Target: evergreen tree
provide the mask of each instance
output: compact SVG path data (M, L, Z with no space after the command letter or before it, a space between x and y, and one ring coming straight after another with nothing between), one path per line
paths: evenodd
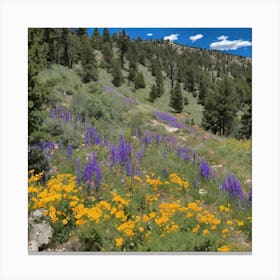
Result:
M156 71L156 75L155 76L156 80L157 92L157 97L161 97L162 96L164 92L164 88L163 77L162 72L160 68L159 67Z
M108 28L104 28L103 33L103 43L108 43L112 49L113 44L112 46L112 41Z
M216 87L212 93L207 96L205 102L203 115L202 124L205 129L210 130L214 133L217 133L221 135L229 135L233 128L233 123L237 112L236 99L233 84L231 80L227 78L221 81L217 81Z
M118 87L122 84L123 80L123 78L121 70L121 66L119 61L115 59L113 59L112 68L112 77L113 75L112 83L117 87Z
M138 72L135 77L134 84L135 82L135 89L144 88L145 88L145 84L144 77L141 71L140 73Z
M243 115L242 114L241 121L241 127L239 133L241 138L249 139L252 135L252 103L250 102L247 109Z
M98 77L97 64L95 57L94 51L92 47L88 38L87 37L83 40L81 48L81 59L83 70L83 72L82 77L84 82L87 83L91 81L96 81Z
M174 89L173 90L171 89L170 106L178 113L182 112L183 108L183 98L182 94L181 87L178 81L177 81Z
M150 100L152 103L156 100L157 96L158 92L157 94L157 89L156 85L153 84L153 85L150 92Z
M129 47L130 39L128 35L126 33L124 29L119 33L118 40L118 44L120 56L121 64L122 68L124 65L124 57Z
M95 28L92 34L91 39L91 43L93 48L96 49L100 49L101 47L101 39L102 39L100 34L98 30L98 28Z
M110 71L111 71L112 65L113 55L113 51L111 46L109 42L105 42L103 45L102 52L103 56L103 60L102 65L104 67Z
M186 107L189 103L189 101L187 97L184 97L183 101L184 99L184 105L186 105Z

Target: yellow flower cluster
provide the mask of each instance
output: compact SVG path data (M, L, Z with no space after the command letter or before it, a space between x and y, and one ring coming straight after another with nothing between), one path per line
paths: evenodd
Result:
M228 245L224 245L218 248L219 253L220 252L229 252L230 251L230 247Z
M189 184L187 181L181 179L176 173L173 173L169 175L170 180L171 182L179 185L185 188L186 189L188 188Z
M123 233L127 236L133 236L135 234L134 231L135 225L133 221L129 220L129 221L122 223L117 229L118 231L125 232Z

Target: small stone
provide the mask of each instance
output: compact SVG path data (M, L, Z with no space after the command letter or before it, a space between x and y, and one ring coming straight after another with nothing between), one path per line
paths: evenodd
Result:
M216 168L222 168L222 165L220 164L218 165L214 165L211 167L215 169Z
M32 223L32 227L29 233L29 240L35 240L37 243L38 247L40 247L45 244L46 245L50 242L50 238L51 240L53 234L53 230L51 226L44 221L43 223L33 224Z
M199 189L199 193L200 195L204 195L208 193L207 192L205 189Z
M35 252L39 251L38 245L36 241L35 240L31 240L28 244L28 251L31 252Z

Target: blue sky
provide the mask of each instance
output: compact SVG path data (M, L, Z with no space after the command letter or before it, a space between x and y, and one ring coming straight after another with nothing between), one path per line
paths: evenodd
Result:
M111 34L118 33L121 29L125 29L127 34L129 35L131 39L136 39L139 35L143 40L164 39L169 39L175 43L190 46L222 51L228 53L248 57L252 57L252 28L108 28ZM88 28L88 34L91 35L94 28ZM98 28L100 33L103 33L103 28Z

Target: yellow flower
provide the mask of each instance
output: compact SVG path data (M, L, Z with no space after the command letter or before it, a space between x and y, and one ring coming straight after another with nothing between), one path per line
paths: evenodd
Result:
M245 223L242 221L238 220L237 223L238 226L244 226Z
M69 222L68 221L67 219L63 219L62 221L63 225L65 225Z
M228 219L226 223L228 224L226 225L232 225L233 223L233 221L229 220Z
M230 208L223 206L225 205L220 205L219 208L221 212L229 212L230 210Z
M82 219L78 219L80 220L76 220L76 225L82 225L86 223L86 221Z
M116 238L115 241L116 247L121 247L123 244L123 238Z
M112 215L116 213L117 211L116 207L112 207L110 214L112 214Z
M226 228L222 230L222 233L225 234L229 232L230 231Z
M202 233L204 235L209 234L209 230L205 229L204 229Z
M141 232L145 231L144 230L144 229L141 225L139 228L140 233Z
M218 248L219 253L220 252L229 252L230 251L230 247L228 245L224 245Z
M191 232L196 232L200 229L200 225L199 224L191 230L193 231Z
M211 226L211 230L216 230L216 225L212 225L214 226Z

